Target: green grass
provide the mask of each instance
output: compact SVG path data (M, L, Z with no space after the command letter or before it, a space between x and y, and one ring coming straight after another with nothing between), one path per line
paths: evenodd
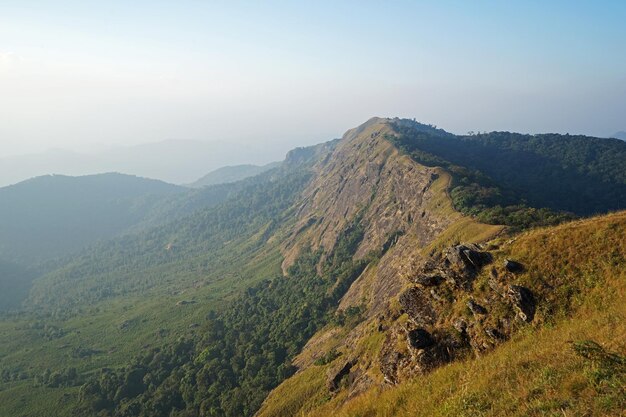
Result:
M199 283L197 274L189 273L187 279L179 273L174 281L153 289L147 294L137 294L105 300L85 308L84 313L73 315L66 319L44 318L38 320L31 315L0 321L0 369L18 369L26 373L28 379L7 383L0 383L0 415L15 416L25 415L32 416L68 415L69 406L75 405L79 387L51 388L35 385L34 377L43 373L45 369L59 370L75 366L83 379L103 367L113 368L125 365L143 349L159 346L184 335L195 331L190 325L204 323L207 313L212 310L220 309L227 300L260 280L280 274L282 257L276 245L255 246L250 244L254 237L245 242L231 242L230 256L221 257ZM64 337L48 340L40 334L42 330L30 328L37 321L63 329ZM88 357L80 358L73 357L71 350L78 347L90 349L98 352ZM194 304L176 305L180 300L193 300ZM239 270L232 267L235 262L241 266ZM237 276L232 276L232 271L237 271Z

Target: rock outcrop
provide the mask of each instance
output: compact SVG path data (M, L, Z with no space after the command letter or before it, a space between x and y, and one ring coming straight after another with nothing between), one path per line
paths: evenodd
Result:
M508 287L507 295L517 310L520 318L528 323L533 320L535 312L535 302L533 294L529 289L522 286L512 285Z
M330 395L340 391L353 395L373 385L396 384L414 375L428 372L479 346L492 346L495 340L485 332L483 322L491 320L488 313L477 319L467 309L467 316L451 315L451 306L458 302L466 303L475 281L484 267L492 262L492 255L475 243L458 244L459 239L478 230L485 239L500 233L502 227L481 224L455 211L447 192L452 176L440 168L422 166L399 151L387 138L396 134L391 120L375 118L358 128L348 131L340 142L325 155L316 155L318 161L313 167L315 175L294 207L298 219L285 238L282 248L284 273L305 247L320 252L323 258L332 252L345 228L356 220L363 236L355 252L355 259L364 259L374 252L379 260L368 266L352 284L340 302L339 311L358 306L363 320L352 329L328 328L315 335L293 362L301 369L315 366L314 361L332 349L342 354L326 367L326 388ZM496 330L506 337L506 329L488 323ZM485 304L481 298L476 303Z
M509 263L504 263L502 272L493 266L487 275L482 273L483 268L493 262L493 255L478 245L468 244L459 244L445 248L424 261L408 279L413 285L401 293L398 299L401 314L406 316L407 322L397 321L391 324L380 354L379 368L386 382L393 384L412 377L416 374L427 372L457 357L472 352L479 354L508 339L512 331L512 320L516 315L524 322L532 322L535 311L535 300L531 290L523 286L506 283L513 278ZM479 276L488 281L487 290L475 290L474 283ZM397 341L403 332L406 338L406 346L402 347ZM467 314L459 316L459 309L463 299ZM515 271L523 270L523 264L516 262ZM473 294L481 294L480 300Z

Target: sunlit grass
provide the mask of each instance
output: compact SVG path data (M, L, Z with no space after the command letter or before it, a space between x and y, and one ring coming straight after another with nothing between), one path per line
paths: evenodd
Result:
M538 321L544 324L526 328L491 353L481 357L451 364L410 382L387 390L373 389L343 404L343 398L336 398L308 415L315 416L521 416L619 416L626 407L626 376L623 368L616 367L613 371L600 369L598 364L577 354L572 346L574 342L595 341L605 350L623 357L626 351L626 211L585 221L579 221L552 228L525 233L498 255L515 257L528 266L520 280L535 288L540 285L554 286L554 291L544 290L544 307Z

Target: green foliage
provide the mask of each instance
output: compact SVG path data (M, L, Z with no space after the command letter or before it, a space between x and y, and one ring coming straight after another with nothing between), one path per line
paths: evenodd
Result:
M36 276L36 273L17 264L0 260L0 311L12 310L17 309L21 306L21 303L27 296L33 280Z
M207 188L179 196L180 204L162 204L163 210L158 216L175 216L170 222L87 248L79 254L48 264L55 270L37 280L23 312L3 314L0 324L0 371L9 376L0 387L0 414L13 415L18 409L31 416L74 415L70 409L78 403L79 390L75 383L42 383L41 377L46 369L61 374L68 368L76 368L80 377L78 384L104 367L118 371L132 362L140 351L159 351L159 358L181 336L198 344L207 312L224 308L245 288L279 274L281 259L276 242L267 242L280 225L289 225L290 216L288 211L312 174L305 167L295 166L288 170L275 171L228 186L224 201L215 206L209 197L202 209L191 209L220 186ZM133 416L133 405L125 401L118 408Z
M454 176L450 192L455 208L486 223L504 224L517 228L556 224L574 217L570 214L587 215L625 208L626 193L626 142L578 136L550 134L542 135L524 135L506 132L496 132L466 136L457 136L438 130L426 130L417 128L415 123L395 123L399 136L388 136L389 140L419 163L429 166L441 166Z
M102 174L79 177L68 177L59 175L38 177L12 186L0 188L0 256L18 263L31 264L65 255L95 241L112 237L143 220L146 212L153 209L162 199L185 192L184 188L154 180L119 174Z
M232 268L225 260L234 255L233 242L242 242L254 239L247 247L239 246L244 253L264 244L268 236L277 226L284 222L283 213L293 202L295 197L310 178L310 174L306 169L285 174L278 179L267 178L264 182L250 181L236 193L217 206L208 208L164 225L97 245L70 259L60 268L36 281L27 304L39 312L47 312L61 317L77 313L86 306L117 297L143 294L156 289L163 290L166 283L170 282L179 288L184 282L184 276L197 279L198 275L207 274L211 269L224 268L232 274ZM265 231L261 236L254 237L261 230Z
M51 371L50 369L46 369L42 374L35 377L34 382L36 386L44 386L50 388L69 387L79 385L81 380L80 379L77 369L73 367L69 367L60 371Z
M280 276L263 281L247 290L233 301L223 311L209 314L199 337L193 340L181 340L164 348L155 349L134 359L132 363L119 371L104 370L81 388L82 413L101 413L114 416L169 416L173 412L196 416L248 416L254 414L270 390L295 372L291 360L317 330L332 320L332 312L345 291L365 267L365 261L353 261L352 256L363 235L358 219L342 233L334 250L324 261L321 252L305 251L289 269L288 277ZM322 274L317 272L322 261ZM349 311L350 318L357 313Z
M257 175L274 168L278 167L281 163L271 163L262 166L246 164L242 165L228 166L216 169L193 183L189 185L195 188L199 188L214 185L232 183Z

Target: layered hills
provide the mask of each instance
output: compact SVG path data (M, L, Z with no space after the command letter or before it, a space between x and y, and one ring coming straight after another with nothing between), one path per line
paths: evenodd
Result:
M34 178L11 186L0 188L0 253L2 257L19 262L31 264L67 254L96 241L110 238L142 221L159 199L182 192L183 188L159 181L119 174L112 173L79 177L72 177L53 175Z
M531 415L542 411L576 413L583 409L610 415L623 407L623 342L608 339L610 334L623 335L623 269L626 250L622 243L626 221L622 212L584 220L578 218L619 210L626 199L626 142L576 136L493 133L460 137L411 120L375 118L347 132L341 140L292 151L280 166L242 181L162 198L139 227L58 261L34 281L21 310L2 319L0 411L8 415L197 416L384 415L507 415L516 407ZM492 398L488 392L496 377L503 380L501 395ZM531 380L518 396L508 386Z
M199 188L213 185L231 183L255 176L276 167L280 165L280 163L272 163L260 166L247 164L222 167L212 171L189 185L190 187Z

